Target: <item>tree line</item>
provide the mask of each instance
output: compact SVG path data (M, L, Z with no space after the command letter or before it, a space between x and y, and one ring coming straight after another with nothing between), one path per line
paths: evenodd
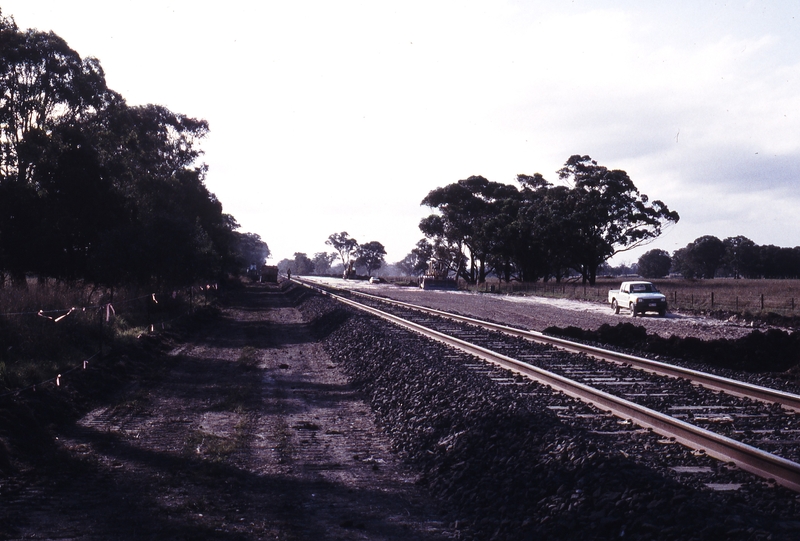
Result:
M638 261L638 273L645 277L652 278L664 277L672 273L680 275L687 279L725 277L757 279L761 278L778 279L800 279L800 246L791 248L768 245L759 245L744 236L729 237L723 240L707 234L696 239L684 247L677 250L671 255L663 250L652 250L642 255Z
M0 14L0 286L8 277L23 285L27 274L69 281L79 280L110 286L151 283L181 285L234 273L264 262L270 250L257 234L239 232L235 217L223 212L221 202L204 185L208 166L200 162L198 143L209 132L208 122L176 113L160 105L129 106L121 95L107 87L102 67L96 58L82 58L54 33L19 29L14 20Z
M333 248L336 252L317 252L311 260L305 252L295 252L292 259L286 258L280 261L277 266L281 274L289 271L297 275L316 274L323 275L331 273L333 269L333 263L338 257L341 262L341 270L344 277L352 277L357 269L362 270L367 276L371 276L373 272L381 268L385 263L386 250L382 243L376 241L372 241L360 244L345 231L329 235L325 243Z
M484 282L490 273L506 281L516 280L532 282L551 279L559 281L574 271L586 282L594 285L599 267L615 254L641 246L657 238L665 227L678 221L680 216L660 200L650 201L646 194L641 194L625 171L608 169L587 156L573 155L557 173L562 185L552 185L541 174L517 176L518 186L492 182L481 176L473 176L431 191L421 202L436 212L421 220L419 227L425 236L398 266L412 273L425 272L431 261L446 265L450 273L472 284Z

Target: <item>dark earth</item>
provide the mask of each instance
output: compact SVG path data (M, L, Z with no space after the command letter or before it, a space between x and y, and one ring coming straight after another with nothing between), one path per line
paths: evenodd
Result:
M143 337L137 350L113 353L99 365L65 381L61 387L0 398L0 539L597 539L800 539L800 503L795 494L779 488L765 492L716 492L684 487L652 466L609 447L596 436L561 422L547 405L563 399L534 384L519 385L516 395L469 369L449 351L369 317L356 314L297 285L254 285L229 291L218 314L199 320L195 327ZM568 321L546 320L566 329Z

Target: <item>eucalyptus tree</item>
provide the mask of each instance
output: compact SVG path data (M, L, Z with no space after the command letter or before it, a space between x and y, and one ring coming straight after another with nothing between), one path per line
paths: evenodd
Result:
M371 276L372 271L379 269L385 264L386 249L379 241L370 241L359 246L356 251L356 264L364 267L367 272L367 276Z
M21 284L27 271L69 278L80 274L86 263L88 247L96 240L96 231L107 225L115 203L107 199L108 191L103 184L97 162L79 128L82 122L105 105L110 95L99 62L92 58L83 59L58 36L33 30L20 31L12 19L0 15L0 251L3 255L0 271L9 271ZM67 216L70 204L79 207Z
M679 273L686 278L702 278L711 279L715 277L717 270L721 267L725 253L725 245L719 238L709 235L705 235L694 240L685 247L675 251L673 255L673 270Z
M667 251L659 249L655 249L647 252L638 258L638 273L645 278L662 278L668 275L672 264L672 259Z
M723 240L723 244L725 248L725 253L723 257L723 263L730 274L736 279L743 277L750 278L760 276L759 263L760 265L759 248L753 241L746 237L742 236L735 237L729 237Z
M318 252L314 254L312 261L314 265L314 273L320 275L329 273L331 269L331 266L337 255L336 253Z
M472 284L483 282L490 269L490 261L498 238L496 233L504 227L504 221L509 221L498 217L502 214L501 207L518 192L514 186L489 181L480 175L470 177L431 191L420 203L438 211L420 222L420 229L428 238L454 249L454 259L450 264L456 268L456 274ZM462 264L463 260L467 262L469 266Z
M671 210L660 200L650 201L646 195L640 193L626 172L621 170L611 170L599 165L588 156L572 155L558 172L559 178L571 184L572 210L569 217L571 237L576 242L572 248L573 258L572 264L582 275L584 282L595 283L598 266L617 253L629 250L647 244L659 236L665 226L676 223L679 219L678 213Z
M198 161L201 155L197 142L209 132L207 123L152 105L129 107L121 96L107 88L100 63L94 58L83 59L58 36L33 30L20 31L11 19L0 17L0 238L1 270L23 278L26 272L66 279L81 279L112 285L130 281L180 284L221 274L234 269L236 258L234 230L239 227L234 218L222 212L222 205L204 184L207 167Z
M343 265L345 274L349 272L354 255L355 256L358 246L356 239L350 237L346 231L341 231L343 232L331 234L325 242L325 244L333 247L339 255Z
M108 95L104 74L99 62L93 58L82 59L78 53L70 48L64 40L52 32L46 33L35 30L20 31L12 19L0 15L0 143L0 173L6 181L13 179L23 184L34 183L35 169L57 126L75 123L103 107Z
M153 105L129 107L121 100L99 114L95 124L98 134L96 143L110 181L125 200L125 212L121 214L118 228L110 234L128 241L126 253L117 253L114 268L124 274L126 279L142 282L185 283L229 270L231 261L235 260L235 239L232 233L238 226L232 217L223 213L221 203L205 186L206 166L198 161L201 154L196 144L209 132L207 122L175 113L164 107Z
M265 264L266 260L270 255L270 250L266 242L265 243L257 233L246 233L234 232L235 244L235 248L238 259L239 273L251 268L259 269Z
M295 275L305 275L312 274L315 269L314 264L306 253L296 252L293 254L294 259L290 265L290 267Z
M402 272L409 276L420 275L424 273L428 270L430 262L434 252L434 246L428 240L423 238L417 242L415 247L400 261L395 264Z

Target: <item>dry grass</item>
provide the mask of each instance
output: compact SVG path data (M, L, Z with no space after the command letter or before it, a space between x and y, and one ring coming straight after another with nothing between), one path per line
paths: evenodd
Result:
M0 289L0 392L17 390L50 380L60 373L82 365L83 361L114 346L134 342L142 335L165 328L188 311L188 300L184 295L160 294L158 303L153 302L153 293L141 290L118 290L113 292L88 286L30 280L26 287L7 286ZM207 299L197 294L193 300L194 307ZM106 308L111 301L114 311Z
M738 279L689 280L677 279L651 279L668 298L670 308L680 310L720 310L741 313L761 314L772 313L788 316L800 315L800 280L752 280ZM630 278L600 278L594 286L583 285L579 282L545 283L539 282L531 284L511 283L500 283L495 280L474 288L479 291L494 291L500 293L528 294L562 298L572 298L607 303L608 289L617 289L623 280L637 280L642 278L632 277Z

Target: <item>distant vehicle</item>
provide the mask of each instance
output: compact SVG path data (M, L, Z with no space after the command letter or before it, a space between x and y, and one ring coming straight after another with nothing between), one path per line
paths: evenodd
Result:
M261 282L276 283L278 280L278 266L273 266L263 265L260 270L259 275L259 281Z
M382 283L384 281L379 277L370 277L369 282L369 283L374 284Z
M640 281L632 281L628 282L622 282L619 290L609 290L608 299L615 314L619 313L621 307L625 307L629 310L632 317L636 317L637 314L643 314L647 312L656 312L663 317L667 311L667 303L666 296L658 291L654 284L650 282Z

